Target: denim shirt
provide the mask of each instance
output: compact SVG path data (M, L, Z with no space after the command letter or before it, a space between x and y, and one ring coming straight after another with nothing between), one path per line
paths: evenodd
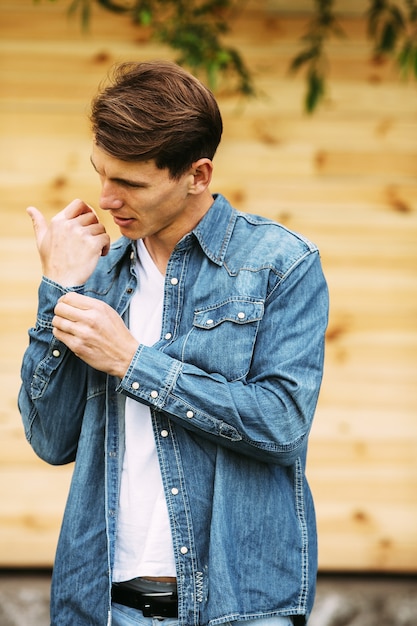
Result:
M67 290L44 277L41 282L36 326L29 331L30 343L23 360L19 404L27 439L40 457L52 465L76 462L59 540L52 581L51 622L54 626L103 626L111 623L111 582L124 438L124 403L127 395L151 407L154 432L171 525L178 583L180 626L215 625L228 621L278 615L308 616L313 605L317 564L317 549L314 507L305 475L307 443L321 384L328 297L317 248L304 238L267 219L234 210L220 194L199 224L176 245L167 266L161 339L151 347L139 346L122 381L88 366L52 336L53 310L58 298ZM123 237L114 243L85 285L71 289L107 302L127 320L130 299L137 286L134 245Z

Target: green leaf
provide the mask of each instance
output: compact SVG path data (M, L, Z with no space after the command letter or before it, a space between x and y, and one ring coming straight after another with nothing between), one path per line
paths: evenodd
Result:
M415 78L417 79L417 48L416 46L413 50L414 54L414 61L413 66Z
M368 22L368 35L373 38L375 38L377 34L380 21L383 19L384 14L388 9L388 4L386 0L373 0L370 7L366 13L366 15Z
M151 11L146 10L142 10L139 14L139 19L140 23L144 26L149 26L152 22L152 15Z
M96 0L97 3L104 8L112 12L117 13L125 13L131 11L131 8L124 6L126 5L121 5L116 2L112 0Z
M318 53L317 49L311 48L303 51L298 54L292 61L290 65L290 71L295 72L310 61L318 57Z
M381 52L391 52L394 50L397 40L397 30L392 22L388 22L384 25L378 44L378 50Z
M305 99L305 108L308 113L312 113L317 107L317 106L322 99L324 95L325 91L325 85L323 76L313 69L308 75L307 80L307 91Z
M72 17L78 10L80 11L81 27L84 32L88 32L91 16L91 2L94 0L73 0L67 10L67 16Z
M69 16L73 15L76 11L79 3L79 0L73 0L67 10L67 15Z
M88 0L84 0L82 8L81 17L82 27L84 31L87 31L89 27L91 14L90 11L90 4Z

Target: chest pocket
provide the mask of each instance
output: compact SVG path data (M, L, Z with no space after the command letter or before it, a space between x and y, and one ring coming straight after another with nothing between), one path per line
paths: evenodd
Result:
M247 375L249 370L259 323L263 316L264 306L262 301L254 301L239 298L230 300L194 312L193 327L188 336L184 346L183 355L184 361L193 364L209 373L220 373L230 381L240 379Z

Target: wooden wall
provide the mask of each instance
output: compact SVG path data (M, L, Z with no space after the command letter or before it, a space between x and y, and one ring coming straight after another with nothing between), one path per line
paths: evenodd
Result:
M270 216L307 235L320 246L331 295L331 312L324 383L310 445L309 477L315 496L319 526L321 570L407 572L417 570L417 85L400 83L390 65L372 65L362 17L350 14L340 19L347 37L331 45L331 81L325 105L312 118L302 114L303 79L288 76L287 69L305 25L305 14L278 13L280 0L247 2L236 19L230 41L241 50L253 71L262 96L244 105L226 94L218 95L225 122L224 139L216 159L215 190L225 193L238 208ZM90 34L81 35L78 22L65 19L66 1L0 0L0 179L1 183L0 280L0 566L51 565L72 467L53 468L36 459L25 440L16 406L21 358L27 342L26 330L34 321L40 269L26 208L30 203L52 215L77 196L96 206L99 182L89 163L90 137L85 113L97 86L113 62L130 59L173 58L172 52L150 41L146 31L135 29L126 19L96 11Z

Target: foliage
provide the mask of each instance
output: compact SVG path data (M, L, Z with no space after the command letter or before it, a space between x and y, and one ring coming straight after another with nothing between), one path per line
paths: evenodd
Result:
M212 90L216 90L220 76L226 76L229 82L236 82L235 90L247 96L255 94L252 77L241 55L236 49L223 45L221 37L229 31L229 24L233 19L233 10L242 7L242 0L189 0L71 0L68 10L69 15L79 12L84 30L88 29L92 16L92 5L96 4L111 12L129 15L134 23L150 28L155 38L180 53L176 61L181 65L186 65L196 74L205 73L207 83Z
M315 5L315 13L309 23L309 27L307 32L302 39L304 46L300 53L293 59L290 66L290 71L295 72L303 66L306 66L307 80L307 91L305 99L305 108L307 112L312 112L316 107L319 101L324 97L325 91L325 78L328 66L328 62L325 50L325 45L332 35L342 36L342 31L337 22L333 7L334 0L314 0Z
M380 61L388 57L392 57L397 61L402 75L407 78L411 72L417 80L417 0L369 0L369 8L365 15L367 20L369 37L373 42L373 50L374 58ZM302 37L303 48L291 63L290 69L293 73L303 67L306 71L307 89L305 100L305 108L307 112L313 112L326 93L326 77L329 65L325 47L333 35L343 36L343 32L337 23L333 0L314 0L315 7L313 16L309 23L307 33Z
M374 51L376 56L396 55L402 75L407 78L411 72L417 79L417 0L405 0L405 8L402 9L394 3L383 0L372 0L368 15L369 35L375 41Z
M242 10L243 0L71 0L67 11L70 15L79 13L83 28L88 29L92 15L92 5L96 4L111 12L129 15L134 23L149 28L155 38L179 52L177 63L188 66L196 74L204 72L209 86L215 91L221 76L237 81L236 91L247 96L256 94L251 73L239 52L235 49L224 45L221 38L229 31L229 25L233 20L233 11ZM395 59L403 77L414 76L417 80L417 0L368 0L369 7L365 14L369 37L372 41L374 58L379 61L390 57ZM333 37L343 37L344 33L338 23L335 8L335 0L312 0L313 6L312 16L308 24L307 31L301 40L301 50L292 61L289 68L292 73L304 69L307 86L305 101L305 110L310 113L314 111L325 96L330 63L326 48Z

